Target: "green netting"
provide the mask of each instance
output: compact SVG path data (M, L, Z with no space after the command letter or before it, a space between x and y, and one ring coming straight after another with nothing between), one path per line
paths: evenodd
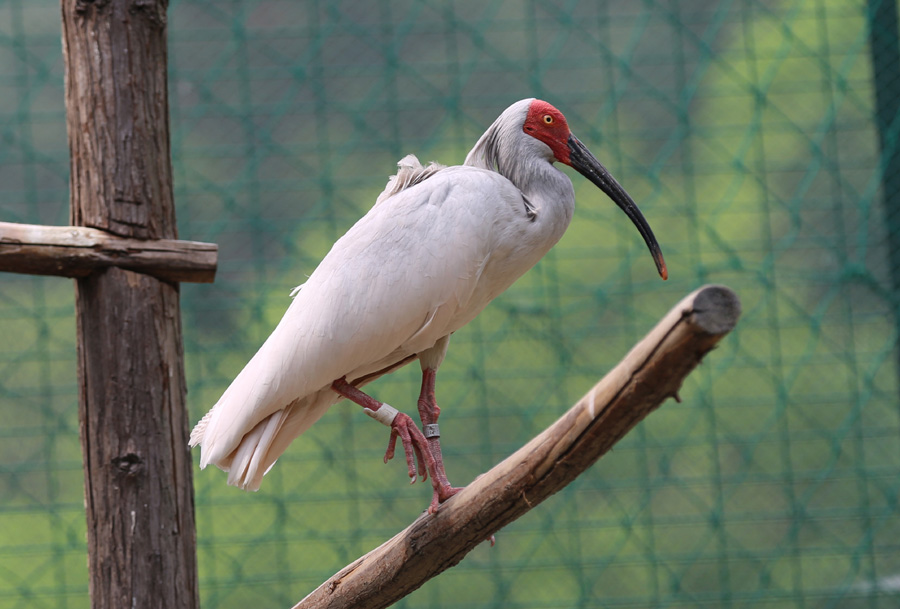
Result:
M206 411L274 327L297 286L338 236L369 208L403 154L458 164L479 134L511 102L531 95L550 100L638 202L662 242L672 279L659 282L644 245L629 221L592 186L574 175L579 208L570 231L552 254L455 337L439 377L443 441L451 481L463 485L524 443L577 399L681 296L704 282L726 283L740 294L745 310L740 326L686 383L680 404L665 404L580 480L499 534L496 548L483 547L397 605L405 607L639 607L896 608L900 599L900 419L897 340L900 305L900 214L896 106L900 91L895 4L843 0L358 2L178 1L169 8L172 147L180 236L220 245L220 268L215 285L182 285L187 377L192 421ZM339 405L291 447L254 495L228 487L218 470L199 471L195 477L202 606L206 608L289 607L332 573L402 528L428 504L429 486L406 484L402 463L381 464L387 433L353 406ZM72 285L70 280L3 275L0 300L0 609L88 607ZM58 1L0 0L0 220L48 224L67 224L67 162ZM418 384L415 366L373 384L374 395L412 412Z

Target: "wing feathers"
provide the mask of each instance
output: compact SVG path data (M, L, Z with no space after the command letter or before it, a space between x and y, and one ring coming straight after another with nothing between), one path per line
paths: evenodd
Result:
M527 222L522 212L522 195L509 181L495 173L470 167L443 168L434 164L423 168L413 156L405 158L377 204L338 241L294 297L281 322L208 414L203 417L191 433L191 446L201 445L201 468L211 463L230 471L229 483L248 489L258 488L262 476L289 444L340 398L329 389L332 382L340 377L361 378L383 370L433 347L436 343L475 317L516 275L498 290L481 285L486 266L505 246L496 242L516 216Z

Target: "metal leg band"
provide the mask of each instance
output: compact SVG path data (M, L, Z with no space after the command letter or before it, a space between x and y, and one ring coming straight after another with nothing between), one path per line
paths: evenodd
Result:
M424 435L426 439L431 438L439 438L440 434L439 427L437 423L424 425L423 430Z

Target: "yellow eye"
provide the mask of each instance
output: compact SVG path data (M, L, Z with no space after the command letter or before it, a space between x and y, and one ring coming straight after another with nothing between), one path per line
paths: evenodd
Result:
M553 124L554 120L552 116L546 113L543 117L544 122L548 125Z

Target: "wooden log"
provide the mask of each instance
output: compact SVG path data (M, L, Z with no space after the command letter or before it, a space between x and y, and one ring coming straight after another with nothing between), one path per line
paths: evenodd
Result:
M0 271L9 272L82 278L98 270L113 266L150 275L164 281L210 283L214 281L217 264L217 244L167 239L143 240L120 237L98 229L75 226L43 226L0 222Z
M191 458L188 451L181 327L177 287L143 274L112 268L77 281L80 395L79 416L85 468L85 503L87 523L91 602L94 609L143 608L195 609L199 607L195 547L195 532Z
M80 393L79 417L84 464L91 603L95 609L144 608L187 609L199 608L191 459L189 453L178 285L112 266L75 281ZM62 0L66 106L70 162L71 224L97 228L125 238L148 240L177 239L170 159L167 97L166 0Z
M675 397L685 377L736 323L741 306L734 292L722 286L705 286L681 300L627 356L560 419L515 453L471 483L468 487L446 502L435 515L424 514L399 534L344 568L301 601L293 609L376 609L386 607L415 590L429 579L460 562L467 552L574 480L647 415L669 397Z

